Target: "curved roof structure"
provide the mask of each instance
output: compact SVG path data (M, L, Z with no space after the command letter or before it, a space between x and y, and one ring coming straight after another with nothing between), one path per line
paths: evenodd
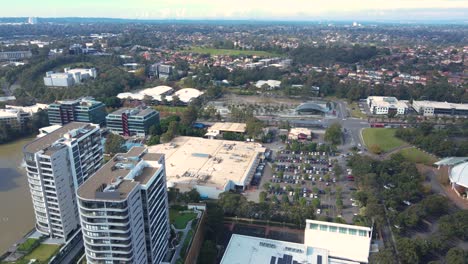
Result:
M451 169L449 177L451 182L464 187L468 189L468 162L465 162L458 165L457 165Z
M162 96L169 93L173 91L173 87L166 86L162 85L164 86L158 86L150 88L147 88L137 92L133 93L129 92L120 93L116 96L121 99L125 99L130 98L134 100L143 100L145 96L150 96L155 100L161 100L161 96Z
M187 103L191 101L193 99L198 97L204 93L194 88L185 88L175 92L174 96L175 95L178 96L181 101L185 103ZM172 96L169 96L170 98L171 99L167 98L169 102L170 101L172 100Z
M321 104L314 102L305 102L307 103L303 103L296 108L295 111L298 112L319 112L326 113L330 110L328 108Z

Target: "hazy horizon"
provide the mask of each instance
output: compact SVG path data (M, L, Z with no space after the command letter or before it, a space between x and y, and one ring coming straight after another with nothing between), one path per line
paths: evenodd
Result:
M416 21L448 20L468 21L468 1L458 0L396 0L392 1L376 0L346 1L340 0L317 1L311 0L270 1L262 0L253 1L243 0L232 1L228 0L199 0L195 2L189 2L181 0L168 1L164 0L83 0L69 4L60 0L45 0L41 1L27 0L16 0L13 2L5 3L0 11L0 17L36 17L53 18L68 17L91 18L139 19L150 20L232 20L303 21L326 20L385 21L393 20Z

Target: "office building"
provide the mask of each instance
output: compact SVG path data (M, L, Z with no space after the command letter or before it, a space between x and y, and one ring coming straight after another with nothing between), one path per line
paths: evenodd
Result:
M44 78L44 83L46 86L59 87L69 87L74 85L79 84L88 79L97 77L97 72L95 68L85 69L80 68L74 69L65 68L63 73L56 73L52 71L47 72Z
M14 61L27 59L32 57L32 55L31 51L9 51L5 52L0 52L0 61Z
M174 66L157 63L149 66L149 76L152 77L160 78L164 79L169 77L172 74Z
M419 114L425 116L453 116L468 117L468 104L461 104L444 102L426 101L418 101L414 100L412 104L413 109Z
M91 97L85 97L75 100L70 100L58 101L49 105L48 110L49 123L52 125L53 124L63 125L73 121L78 122L84 122L97 124L101 125L105 123L105 118L107 114L104 103L95 100Z
M100 167L103 160L103 151L99 126L92 124L73 122L27 144L23 149L28 181L36 219L36 230L44 235L61 240L64 244L79 228L79 217L75 194L76 189L85 181Z
M92 176L78 189L77 193L79 204L79 211L87 263L161 263L168 249L170 232L169 224L168 203L165 178L165 163L163 154L149 153L145 147L133 147L128 153L118 154L108 162Z
M168 165L166 169L168 187L172 187L177 189L182 192L187 192L194 188L198 191L203 198L217 199L220 193L231 190L236 190L241 191L246 189L251 182L256 172L256 170L263 158L266 149L260 144L252 142L244 142L223 140L207 139L195 137L176 137L169 143L156 145L149 147L150 152L163 153L166 157Z
M231 264L235 263L244 264L270 263L271 264L295 263L322 264L351 264L368 263L368 259L371 247L372 228L343 224L311 220L306 220L304 243L295 243L263 238L234 234L233 233L220 264Z
M408 111L408 107L406 103L399 101L395 97L373 96L369 96L366 100L367 104L369 107L371 113L375 115L386 115L390 114L399 115L405 115Z
M150 127L159 123L159 112L151 108L122 108L110 114L106 117L107 128L113 133L125 136L139 136L143 137L147 135Z

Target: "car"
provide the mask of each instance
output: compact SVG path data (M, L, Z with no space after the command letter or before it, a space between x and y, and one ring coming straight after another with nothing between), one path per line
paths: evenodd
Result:
M358 190L354 187L350 187L349 190L352 191L356 191Z
M320 208L316 210L316 214L321 214L321 209Z
M408 206L412 205L412 203L410 201L406 200L404 200L403 203Z
M353 202L351 205L354 207L358 207L359 206L357 202Z

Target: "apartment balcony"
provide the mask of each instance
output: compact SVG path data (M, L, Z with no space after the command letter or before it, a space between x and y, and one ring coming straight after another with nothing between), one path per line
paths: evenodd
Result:
M44 227L40 225L37 222L36 225L36 230L41 233L47 235L49 235L50 231L49 231L48 227Z

